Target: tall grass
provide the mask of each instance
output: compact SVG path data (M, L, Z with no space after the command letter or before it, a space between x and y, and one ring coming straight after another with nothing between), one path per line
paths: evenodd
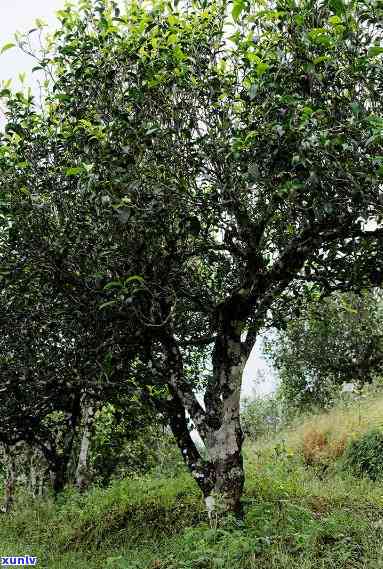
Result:
M282 441L291 449L306 451L306 457L310 462L310 458L315 460L315 454L319 457L338 458L342 454L350 440L357 438L363 433L378 428L383 428L383 397L381 393L371 393L356 396L349 396L330 409L315 414L298 417L291 426L286 428L277 435L271 442ZM266 441L260 444L270 444Z

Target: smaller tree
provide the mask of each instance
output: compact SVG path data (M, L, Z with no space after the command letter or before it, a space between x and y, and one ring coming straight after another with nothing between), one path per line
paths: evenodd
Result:
M383 370L383 306L381 293L375 290L358 295L354 293L339 293L323 299L305 301L298 310L298 316L290 319L285 330L279 331L276 337L265 342L265 351L280 374L280 394L289 405L301 407L316 405L322 406L332 401L335 394L344 382L351 382L361 384L368 383Z
M241 415L241 423L244 434L255 441L258 437L268 435L276 432L282 420L282 412L281 403L274 393L261 397L258 396L252 399L245 399Z

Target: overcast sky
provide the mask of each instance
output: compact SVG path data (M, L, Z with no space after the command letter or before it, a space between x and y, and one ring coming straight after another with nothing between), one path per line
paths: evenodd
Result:
M64 6L64 0L13 0L9 3L2 0L0 24L0 48L7 43L12 42L16 31L24 32L33 29L36 18L42 19L48 23L49 27L54 29L58 24L54 13ZM259 344L254 349L245 369L243 391L243 396L251 396L254 390L260 394L269 392L274 386L273 374L260 354ZM27 73L26 83L33 86L36 80L31 72L36 63L29 57L16 48L4 52L0 57L0 83L12 78L12 87L20 88L19 73ZM255 380L260 373L264 376L265 381L256 385Z

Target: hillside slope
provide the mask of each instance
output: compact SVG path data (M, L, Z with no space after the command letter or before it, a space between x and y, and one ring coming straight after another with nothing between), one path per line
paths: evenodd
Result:
M94 489L82 497L68 490L55 505L52 501L33 502L20 495L14 514L1 518L0 533L0 555L34 555L39 557L39 567L53 569L97 569L103 567L118 569L232 569L272 568L315 569L321 568L376 569L383 568L383 483L356 479L341 469L339 456L348 439L360 432L383 424L383 399L369 400L344 408L338 408L328 413L302 420L301 425L281 433L274 440L262 441L256 446L248 443L245 452L247 479L245 494L245 521L240 525L234 520L217 520L209 527L198 490L187 473L171 479L145 477L116 482L106 490ZM306 455L311 440L307 433L323 433L327 449L314 449L315 460L309 462ZM344 441L336 453L328 451L334 441Z

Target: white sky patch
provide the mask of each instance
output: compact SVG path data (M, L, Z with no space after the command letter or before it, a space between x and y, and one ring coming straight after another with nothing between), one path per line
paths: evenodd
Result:
M64 0L14 0L7 2L1 1L0 34L0 48L8 43L15 43L14 38L15 32L26 32L36 27L35 23L37 18L44 20L48 24L47 31L52 31L58 27L59 23L55 15L56 11L62 9L64 5ZM2 82L12 78L12 84L14 88L20 88L20 82L17 75L25 72L27 75L26 83L31 85L33 81L31 69L37 64L33 58L29 57L17 48L12 48L0 56L0 81Z

